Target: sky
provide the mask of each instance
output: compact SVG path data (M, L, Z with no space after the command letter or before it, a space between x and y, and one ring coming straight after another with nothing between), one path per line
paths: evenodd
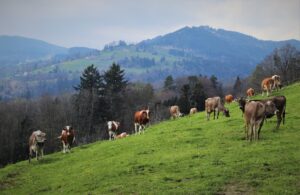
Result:
M300 40L300 0L0 0L0 35L14 35L28 37L43 40L50 43L66 47L82 46L100 49L105 45L114 41L123 40L129 43L136 43L140 41L173 32L185 26L209 26L217 29L220 28L233 31L237 31L264 40L280 40L295 39Z

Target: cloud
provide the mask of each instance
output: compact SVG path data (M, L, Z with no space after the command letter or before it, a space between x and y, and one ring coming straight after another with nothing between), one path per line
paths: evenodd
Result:
M300 0L290 0L286 1L278 0L253 0L249 1L243 0L164 0L133 0L129 1L113 0L53 0L49 1L39 0L0 0L0 34L8 34L19 35L37 38L57 44L70 47L75 46L103 47L105 44L115 40L123 40L133 42L137 42L147 38L152 38L159 35L168 33L185 26L193 26L208 25L217 28L222 28L237 31L263 39L281 40L294 38L300 39Z

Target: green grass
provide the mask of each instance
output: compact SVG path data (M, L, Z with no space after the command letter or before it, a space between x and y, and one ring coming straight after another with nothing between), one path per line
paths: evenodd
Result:
M188 116L175 120L166 121L150 127L146 130L145 134L114 141L104 141L75 148L72 153L68 154L57 153L45 156L43 160L39 162L33 161L32 165L25 161L8 166L0 170L0 194L149 194L296 194L300 194L300 118L299 114L300 106L300 82L275 93L287 96L287 109L286 124L275 130L276 122L275 117L271 119L263 126L260 141L250 143L244 139L243 119L236 103L228 106L231 112L231 118L226 118L221 115L219 119L207 122L203 112L192 116Z
M127 73L131 73L138 74L144 73L148 71L152 71L164 69L169 68L173 65L174 62L184 58L180 57L176 57L168 53L166 49L156 48L157 54L154 54L150 52L136 51L136 47L129 47L127 48L123 48L115 49L112 51L108 51L104 50L97 56L90 58L84 58L68 61L63 62L58 64L53 64L60 68L60 70L69 71L82 71L89 65L93 64L102 70L106 69L113 63L125 58L126 57L130 58L131 57L136 57L154 59L157 63L157 65L150 68L145 68L129 67L125 68ZM48 66L37 69L31 72L36 74L41 73L47 73L54 69L54 65L48 65ZM165 57L166 60L163 64L159 63L161 57Z

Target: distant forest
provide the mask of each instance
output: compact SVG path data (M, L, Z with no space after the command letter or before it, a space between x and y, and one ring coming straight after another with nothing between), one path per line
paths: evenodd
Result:
M290 44L275 50L260 63L249 77L245 78L241 78L237 76L234 85L230 87L224 87L216 76L194 75L183 77L174 77L171 75L166 76L162 87L156 90L150 83L130 82L125 78L125 72L118 63L114 63L105 71L100 73L94 65L89 66L73 81L68 80L66 74L62 74L58 85L61 89L57 89L57 95L51 95L47 94L47 85L42 83L36 83L36 85L45 90L43 95L32 98L30 94L25 93L22 97L7 99L4 98L0 99L0 143L2 147L0 149L0 166L4 166L9 163L13 163L28 158L28 140L31 132L39 129L47 133L47 140L45 148L45 154L61 150L61 144L58 138L62 128L66 125L72 125L75 129L77 140L76 144L79 145L109 138L108 137L106 122L110 120L120 121L121 125L120 132L133 133L133 116L135 111L149 107L151 112L151 120L150 125L170 118L169 111L169 107L176 104L184 114L188 114L191 107L197 107L200 111L204 110L204 102L206 98L214 96L219 96L223 98L226 94L231 93L236 97L245 96L245 92L248 87L254 87L256 92L260 92L260 83L263 78L277 74L281 76L282 82L285 86L300 79L300 52ZM59 90L70 86L74 87L67 93L59 94ZM127 59L134 60L143 61L143 59ZM151 66L151 61L147 62Z

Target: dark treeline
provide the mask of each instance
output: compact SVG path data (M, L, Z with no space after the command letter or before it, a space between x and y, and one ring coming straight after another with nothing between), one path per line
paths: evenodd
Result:
M93 65L89 66L83 71L79 84L74 87L75 93L68 93L64 95L55 96L45 95L38 98L30 98L32 99L21 98L5 101L0 99L0 143L2 146L0 149L0 166L26 159L28 158L28 138L32 132L39 129L47 133L47 137L45 154L61 150L61 144L58 138L64 125L72 125L76 132L76 145L89 143L99 140L107 139L108 137L106 122L110 120L115 120L121 123L120 133L122 132L133 133L134 128L133 123L133 116L135 111L150 107L151 113L151 124L164 120L169 118L169 106L176 104L179 105L183 113L188 114L190 107L196 107L200 110L204 110L204 101L206 97L217 95L222 95L222 87L215 76L208 77L204 76L193 76L178 78L174 80L172 76L168 76L165 80L164 87L159 90L154 90L151 84L139 83L129 83L125 78L125 73L118 64L113 63L107 71L100 73Z

